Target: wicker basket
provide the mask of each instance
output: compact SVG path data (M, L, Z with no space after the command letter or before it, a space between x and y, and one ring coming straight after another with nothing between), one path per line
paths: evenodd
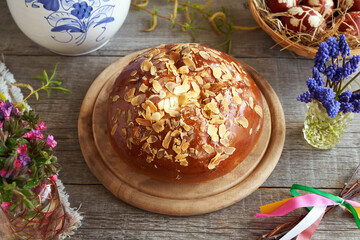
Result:
M286 49L297 54L297 55L304 56L310 58L314 58L318 48L316 47L309 47L299 43L294 42L285 37L272 29L261 17L258 10L255 2L259 0L248 0L249 4L250 11L252 15L255 20L259 25L274 41L285 49ZM356 54L360 54L360 49L352 49L351 52L352 55Z

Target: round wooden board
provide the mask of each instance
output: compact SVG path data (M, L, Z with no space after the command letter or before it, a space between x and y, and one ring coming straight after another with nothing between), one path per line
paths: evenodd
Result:
M140 53L141 51L120 59L111 65L101 73L88 90L83 102L79 117L78 128L80 145L86 162L92 172L115 196L132 205L153 212L172 215L193 215L206 213L218 210L231 205L246 197L254 191L267 179L279 160L285 140L285 121L282 108L276 94L266 80L261 77L256 71L240 61L239 62L255 81L263 94L265 105L265 121L264 130L257 145L249 156L235 169L230 173L220 178L204 184L180 184L160 182L136 172L120 161L109 142L106 129L106 108L103 107L113 82L121 71L133 57Z

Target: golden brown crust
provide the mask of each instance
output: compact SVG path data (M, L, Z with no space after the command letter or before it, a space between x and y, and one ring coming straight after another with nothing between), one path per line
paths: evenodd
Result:
M257 141L262 129L263 117L261 93L254 82L233 58L214 49L196 44L175 44L173 45L163 45L149 50L135 58L123 71L116 80L108 101L108 129L111 142L115 150L126 163L145 174L160 180L183 183L198 183L208 181L224 175L233 169L250 153Z

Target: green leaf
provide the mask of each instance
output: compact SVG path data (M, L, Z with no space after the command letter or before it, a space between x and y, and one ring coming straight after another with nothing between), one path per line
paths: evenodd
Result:
M31 203L32 202L27 199L27 198L23 198L23 201L25 205L28 209L30 209L34 208L33 204Z
M39 100L39 96L38 92L36 92L34 93L37 101Z
M43 77L48 84L49 80L47 72L44 70L43 71Z
M18 191L20 192L27 197L30 197L34 195L34 194L31 190L27 189L19 189Z
M0 97L3 102L7 101L6 100L6 97L0 92Z
M31 180L25 183L23 187L25 189L29 189L34 187L38 185L39 185L40 181L39 179L34 179L32 180Z
M49 86L45 88L47 89L51 89L61 91L67 93L71 93L71 91L67 89L61 87L57 87Z
M53 81L52 80L55 76L58 65L58 64L57 62L54 68L53 72L49 80L49 81Z
M6 147L4 146L0 146L0 155L2 155L2 156L7 154L8 151Z
M43 76L37 76L35 77L34 77L31 79L43 81L44 83L45 80Z
M51 81L51 83L56 85L59 86L63 83L62 82L61 80L55 80Z

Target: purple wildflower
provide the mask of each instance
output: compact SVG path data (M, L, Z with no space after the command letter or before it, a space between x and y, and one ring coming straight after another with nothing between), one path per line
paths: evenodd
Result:
M331 64L333 65L328 66L324 72L324 73L327 77L327 79L333 80L336 73L337 66L335 64Z
M346 40L346 39L345 35L341 34L339 38L340 38L339 43L339 49L342 57L345 58L346 56L350 56L350 49Z
M310 96L311 96L309 91L306 91L306 92L297 97L297 99L298 101L307 103L312 102L312 100Z
M12 111L13 109L13 105L9 102L7 101L1 108L2 113L4 114L4 118L7 119L9 119Z
M327 110L328 115L332 118L336 117L337 116L340 109L340 103L338 101L334 101L333 99L328 101L323 101L322 103L323 107Z
M314 67L312 72L313 74L313 78L317 83L318 86L323 86L325 83L321 74L318 69Z
M330 59L329 55L329 51L328 46L326 42L322 42L319 46L319 48L315 56L315 62L314 67L318 68L319 72L324 72L325 70L325 63Z
M338 43L336 38L335 37L331 37L329 38L328 38L327 42L329 54L329 57L333 57L331 58L336 59L339 55L339 43Z
M22 144L24 145L19 145L17 150L18 154L22 155L20 154L26 154L28 149L26 144Z

